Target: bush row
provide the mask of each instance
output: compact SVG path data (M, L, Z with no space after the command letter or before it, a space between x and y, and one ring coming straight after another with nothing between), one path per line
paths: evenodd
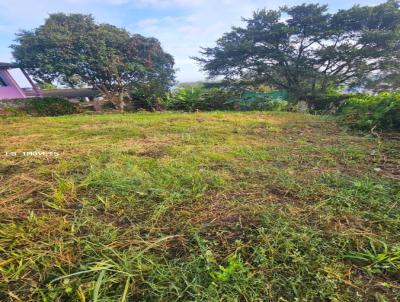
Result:
M199 86L189 86L191 87L180 88L169 95L165 102L165 108L168 110L195 111L231 110L249 111L252 110L272 110L276 111L285 110L289 104L285 100L278 98L273 98L267 94L259 93L243 94L237 91L228 90L220 88L207 88Z
M67 100L63 98L53 97L45 97L41 98L33 98L25 99L7 100L7 104L11 104L14 102L15 106L3 107L2 111L3 114L20 115L27 114L37 116L56 116L72 114L77 112L77 108L73 104Z
M389 131L395 131L400 130L400 93L381 93L377 95L357 94L346 94L330 93L308 101L304 109L299 109L298 104L293 103L289 103L283 99L269 97L268 94L256 93L251 93L244 97L238 93L231 92L215 88L209 89L201 87L192 87L182 88L178 90L169 97L165 103L165 107L170 110L194 111L229 110L239 110L244 111L248 110L283 111L308 111L320 114L336 114L342 123L354 129L370 131L369 130L373 129Z
M180 88L171 93L166 99L164 105L167 110L189 111L201 111L224 110L230 110L234 109L234 104L228 102L234 97L234 93L222 89L214 88L204 88L200 86L192 86L190 87Z
M400 93L383 93L373 96L364 94L323 96L309 102L308 108L317 113L337 113L341 122L354 129L365 130L377 129L389 131L400 130ZM168 110L189 111L238 110L244 111L253 110L278 111L289 110L296 110L296 106L280 98L271 98L267 94L257 93L251 93L244 97L239 93L218 88L206 88L199 86L192 86L178 89L164 98L160 104L161 108ZM18 108L7 107L2 109L3 114L8 113L13 115L24 114L39 116L55 116L72 114L77 112L77 108L66 99L54 97L47 97L22 100L7 100L7 104L14 101Z
M360 130L367 130L376 129L392 131L400 130L400 93L382 93L375 96L359 94L360 95L354 95L347 99L343 106L340 108L338 113L342 122L352 128Z

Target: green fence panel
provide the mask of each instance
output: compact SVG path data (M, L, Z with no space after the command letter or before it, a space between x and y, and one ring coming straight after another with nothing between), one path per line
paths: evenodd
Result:
M275 100L279 99L282 100L287 100L288 98L288 94L286 91L282 90L283 91L274 91L265 93L259 92L246 92L241 95L240 99L250 101L257 98L267 97L272 99Z

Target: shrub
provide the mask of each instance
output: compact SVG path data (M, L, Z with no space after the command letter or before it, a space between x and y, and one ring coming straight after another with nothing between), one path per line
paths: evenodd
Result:
M276 111L281 111L287 109L288 102L279 96L276 97L271 94L253 92L243 93L240 96L238 91L220 88L208 88L200 86L187 86L189 87L181 88L173 93L167 101L167 109L173 110L192 111L200 110L201 111L224 110L231 110L235 109L245 111L255 110Z
M167 102L167 109L174 110L191 111L195 111L200 97L204 90L202 87L196 86L190 87L180 88L172 93L170 97Z
M400 130L400 93L382 93L376 96L364 95L355 95L348 99L339 111L342 122L348 125L352 128L362 130L370 130L374 128L382 130Z
M75 106L67 100L62 98L54 97L45 97L43 98L33 98L26 101L27 105L25 108L28 114L43 116L56 116L72 114L78 112Z
M240 98L234 99L230 101L235 104L235 108L244 111L258 110L263 111L282 111L287 109L288 103L287 101L280 97L274 97L270 95L266 94L258 93L251 93L253 94L245 95Z
M19 116L25 116L26 114L26 112L22 109L18 107L15 107L10 106L6 107L0 108L0 116L14 116L12 117Z
M166 103L166 107L171 110L194 111L198 110L203 111L221 110L225 110L234 109L234 105L228 101L233 97L233 93L229 91L223 89L217 88L206 88L199 86L188 86L190 87L181 88L174 92L169 98Z
M196 109L204 111L219 110L230 110L235 108L229 102L230 98L234 97L234 92L233 92L219 88L204 88L204 91L202 92L197 104Z
M167 99L169 95L169 90L166 86L161 83L151 82L146 84L136 87L130 91L131 100L127 106L127 110L148 110L152 111L157 110L157 111L165 109L165 104Z
M307 103L310 111L314 113L321 114L336 114L345 103L347 99L352 97L351 95L341 94L334 95L326 94L327 95L322 95L314 98L310 98Z

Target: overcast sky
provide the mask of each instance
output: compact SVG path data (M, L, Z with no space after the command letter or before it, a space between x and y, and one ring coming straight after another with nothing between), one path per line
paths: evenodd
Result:
M274 9L283 5L289 5L318 1L292 0L272 0L268 1L254 0L0 0L0 61L12 61L10 47L15 37L15 33L22 29L32 29L43 23L48 14L56 12L93 14L98 22L106 22L125 28L133 33L139 33L146 36L154 36L160 40L164 49L175 57L177 72L178 81L197 81L205 78L194 61L188 57L197 55L201 46L214 46L215 40L234 25L240 25L242 17L249 17L254 10L262 8ZM356 3L367 5L378 4L384 0L323 0L322 4L328 4L332 11L342 8L347 8Z

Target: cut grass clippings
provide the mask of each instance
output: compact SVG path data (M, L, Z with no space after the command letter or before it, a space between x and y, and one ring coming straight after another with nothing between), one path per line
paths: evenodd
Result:
M400 142L394 139L349 132L339 127L332 118L293 113L239 113L213 112L209 113L147 113L51 117L4 117L0 121L0 301L380 301L400 300L400 182ZM42 151L34 156L24 152Z

